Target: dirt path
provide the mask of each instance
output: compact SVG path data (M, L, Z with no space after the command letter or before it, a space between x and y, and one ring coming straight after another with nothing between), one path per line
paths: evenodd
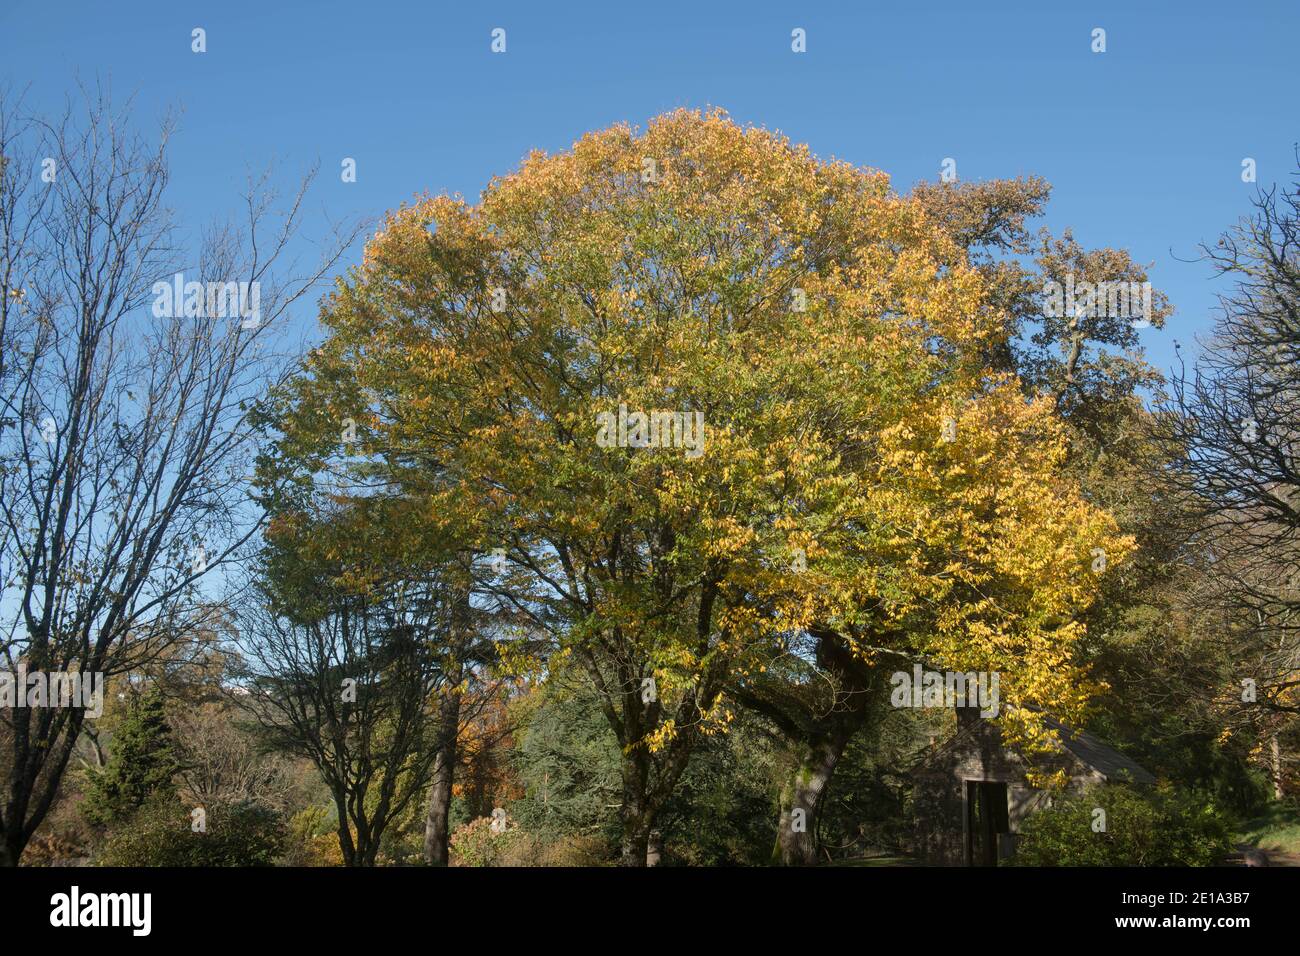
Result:
M1300 867L1300 855L1273 848L1265 848L1255 847L1243 843L1237 845L1236 850L1226 861L1226 865L1233 866L1265 866Z

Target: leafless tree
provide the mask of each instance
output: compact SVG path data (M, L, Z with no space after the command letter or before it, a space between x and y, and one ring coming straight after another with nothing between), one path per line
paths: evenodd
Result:
M28 115L21 98L0 90L0 585L0 667L112 675L138 667L185 633L204 608L199 583L233 561L260 524L247 495L254 436L247 417L253 404L285 366L280 330L288 314L332 269L353 236L336 229L318 264L300 270L292 252L312 174L304 178L281 213L267 177L250 179L238 222L207 229L190 244L163 200L169 177L166 152L175 124L165 119L155 141L134 132L130 103L118 109L104 88L82 88L57 119ZM0 864L14 866L54 800L86 716L80 707L22 707L0 710ZM181 302L164 301L176 273L205 285ZM227 283L249 283L232 303Z
M287 762L281 755L262 753L253 734L238 725L239 711L227 704L208 702L175 711L170 715L174 741L181 767L180 777L189 795L200 804L252 801L280 809L289 807L295 781Z
M1251 682L1232 711L1269 737L1275 786L1280 790L1282 759L1276 738L1300 715L1300 175L1288 186L1275 186L1257 195L1254 212L1203 252L1204 258L1233 283L1232 291L1221 298L1221 314L1193 369L1181 368L1172 378L1157 419L1160 435L1177 463L1171 475L1198 511L1197 548L1206 558L1212 584L1204 597L1234 624L1224 636L1233 642L1231 659L1240 662L1240 680Z

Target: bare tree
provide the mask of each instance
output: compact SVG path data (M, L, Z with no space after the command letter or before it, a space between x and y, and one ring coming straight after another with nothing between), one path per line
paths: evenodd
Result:
M1194 506L1199 528L1195 542L1210 571L1204 600L1231 623L1222 636L1232 643L1230 659L1239 662L1239 682L1250 682L1230 689L1230 712L1236 722L1253 725L1269 742L1275 790L1280 797L1283 771L1278 735L1292 729L1300 712L1300 179L1259 193L1254 212L1202 253L1218 272L1234 281L1232 291L1221 298L1221 313L1194 369L1179 368L1160 406L1159 435L1176 458L1172 478Z
M238 710L222 703L206 702L174 711L170 716L175 748L181 765L179 775L188 794L201 804L253 801L281 809L289 806L294 784L289 764L281 755L262 753L254 735L237 724Z
M275 338L290 308L329 272L352 238L338 233L318 264L300 272L289 252L312 176L305 177L281 214L266 178L250 181L239 223L206 230L190 255L163 197L168 183L166 152L174 123L164 120L155 142L134 133L129 104L118 110L103 89L83 89L56 120L25 115L22 100L0 90L0 585L0 657L9 670L113 675L137 667L186 634L203 612L199 582L233 560L260 523L246 493L254 438L247 413L284 366ZM87 714L79 707L20 706L0 711L0 864L15 865L54 800Z

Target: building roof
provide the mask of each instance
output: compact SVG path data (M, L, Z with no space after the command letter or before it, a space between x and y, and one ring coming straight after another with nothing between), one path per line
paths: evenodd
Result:
M1145 784L1155 784L1155 777L1130 758L1105 744L1098 738L1084 731L1076 731L1049 717L1044 716L1044 723L1058 732L1063 746L1078 759L1100 773L1109 781L1124 781Z
M1141 784L1154 784L1156 780L1154 776L1130 758L1106 744L1095 736L1084 731L1075 730L1047 715L1042 715L1045 725L1056 731L1063 747L1070 755L1111 782L1129 782ZM966 738L978 733L983 721L973 721L944 743L926 753L913 769L913 773L922 771L940 754L955 748Z

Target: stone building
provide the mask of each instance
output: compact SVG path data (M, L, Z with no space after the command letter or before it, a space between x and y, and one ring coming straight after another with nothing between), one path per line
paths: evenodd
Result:
M914 853L924 862L943 865L994 865L1013 854L1020 823L1035 810L1050 805L1052 794L1032 787L1026 782L1027 763L1019 754L1004 745L995 723L981 719L971 708L958 708L958 731L953 737L928 751L911 772L916 823ZM1063 748L1058 756L1037 763L1048 770L1063 769L1069 777L1068 791L1103 782L1155 783L1154 777L1135 762L1086 732L1073 730L1048 717L1045 723L1057 731Z

